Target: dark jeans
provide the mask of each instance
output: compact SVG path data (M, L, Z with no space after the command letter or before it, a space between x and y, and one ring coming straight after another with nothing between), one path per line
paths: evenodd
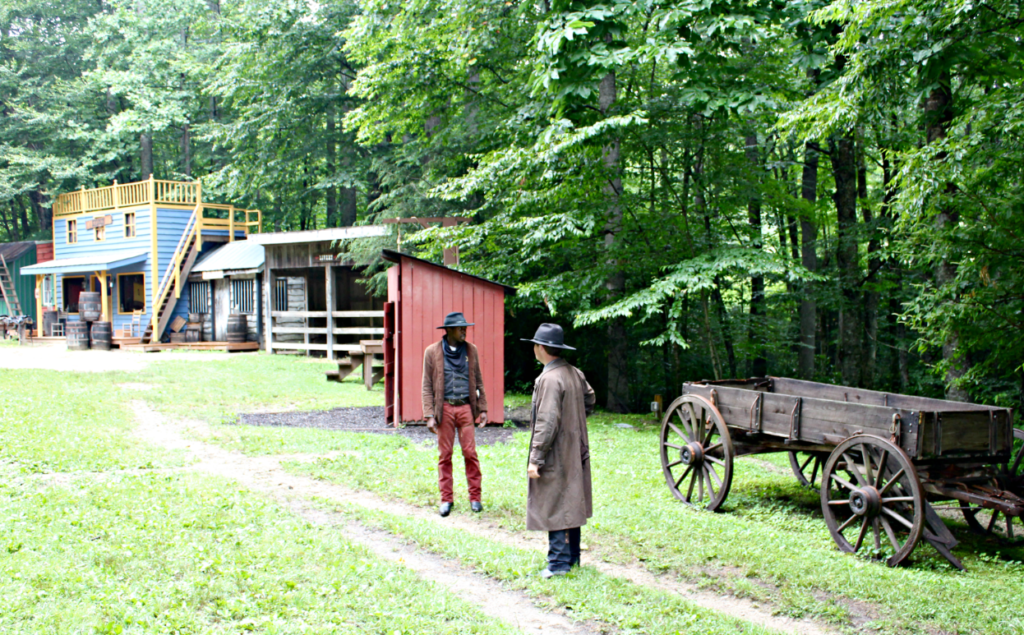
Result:
M553 572L568 572L572 566L580 566L580 527L548 532L549 538L548 569Z

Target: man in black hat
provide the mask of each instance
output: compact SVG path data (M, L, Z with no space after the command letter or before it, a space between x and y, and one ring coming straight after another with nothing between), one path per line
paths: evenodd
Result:
M527 472L529 480L527 512L527 529L549 531L548 567L540 573L545 578L565 574L580 563L580 528L592 514L592 496L589 445L586 418L596 405L596 398L583 373L561 358L562 350L576 350L564 344L564 330L557 324L541 324L533 339L522 340L534 343L535 358L545 366L535 382L532 403L531 438Z
M466 340L467 327L471 326L460 312L448 313L441 328L445 333L441 340L427 347L424 356L422 388L422 403L428 429L438 436L439 457L438 466L438 478L442 501L439 512L442 517L449 515L454 500L452 466L452 456L456 429L464 459L471 507L474 512L482 512L481 491L482 476L475 443L474 422L478 420L481 428L488 422L487 404L477 348Z

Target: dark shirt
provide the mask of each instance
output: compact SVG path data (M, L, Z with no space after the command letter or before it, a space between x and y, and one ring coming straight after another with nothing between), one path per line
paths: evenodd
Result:
M464 343L452 349L445 337L442 343L444 354L444 396L445 400L469 400L469 373L466 347Z

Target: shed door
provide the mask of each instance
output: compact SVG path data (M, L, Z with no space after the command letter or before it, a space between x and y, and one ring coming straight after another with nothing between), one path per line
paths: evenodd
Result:
M230 280L226 278L222 279L217 279L213 281L214 299L214 340L220 342L227 341L226 331L228 318L230 311Z

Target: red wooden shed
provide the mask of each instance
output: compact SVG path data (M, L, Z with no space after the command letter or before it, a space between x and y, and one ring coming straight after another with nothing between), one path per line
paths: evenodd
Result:
M515 294L514 288L391 250L383 250L383 258L397 264L388 270L388 301L385 307L385 385L387 421L391 423L419 422L424 420L421 397L423 356L426 347L441 338L444 332L437 328L449 312L460 311L473 326L468 328L467 339L479 348L484 387L487 395L489 421L497 424L504 423L504 297Z

